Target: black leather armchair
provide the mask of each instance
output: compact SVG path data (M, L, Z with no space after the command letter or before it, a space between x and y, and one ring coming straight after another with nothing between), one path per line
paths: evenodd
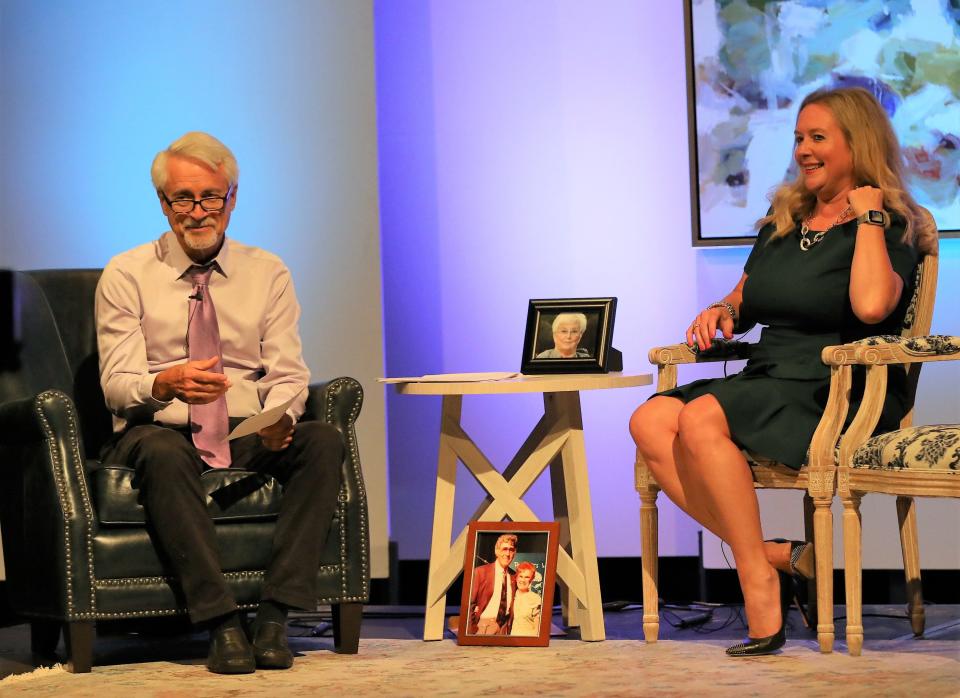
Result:
M14 309L21 340L18 365L0 373L0 514L10 607L32 623L32 651L43 656L52 655L63 629L70 670L77 672L91 671L95 623L187 614L182 594L151 540L151 531L131 484L132 469L95 460L112 428L100 387L93 302L100 269L13 272ZM354 425L362 404L362 387L352 378L340 378L310 387L305 419L318 419L337 426L347 446L338 511L323 549L318 604L332 605L335 644L338 652L357 652L362 608L369 595L369 549L367 507ZM279 484L269 479L263 486L231 503L216 495L207 500L215 522L224 573L242 609L256 609L271 542L280 494ZM247 491L243 484L222 488L251 474L233 469L204 473L209 493Z

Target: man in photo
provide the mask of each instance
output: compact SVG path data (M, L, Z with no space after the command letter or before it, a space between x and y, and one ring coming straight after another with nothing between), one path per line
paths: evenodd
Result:
M552 328L554 347L539 353L535 358L540 359L555 359L590 358L590 352L586 349L578 346L587 327L587 319L585 313L559 313L553 321Z
M513 616L513 604L517 589L516 574L510 566L516 554L517 538L516 534L503 534L497 540L495 546L495 561L475 568L471 584L469 634L484 635L505 635L509 634Z

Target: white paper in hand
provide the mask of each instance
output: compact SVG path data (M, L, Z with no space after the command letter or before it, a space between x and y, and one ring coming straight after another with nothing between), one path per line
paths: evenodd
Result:
M239 424L228 436L226 440L228 441L257 432L276 423L303 391L305 386L286 402L264 411L259 414L249 417Z

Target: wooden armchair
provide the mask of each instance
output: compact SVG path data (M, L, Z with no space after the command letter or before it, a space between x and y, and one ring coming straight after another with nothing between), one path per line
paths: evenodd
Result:
M815 545L817 584L811 583L811 616L816 616L818 641L822 652L832 652L834 638L833 609L833 521L830 507L835 492L836 446L847 417L852 371L850 365L826 361L838 347L825 347L822 358L831 365L830 393L824 413L812 438L806 462L798 471L751 452L744 452L753 469L755 487L759 489L791 489L804 491L804 515L806 535ZM661 489L638 451L635 466L635 484L640 500L644 634L646 642L655 642L659 634L658 553L658 516L656 498ZM716 340L712 349L696 355L685 343L652 348L648 355L650 362L658 367L657 392L677 386L677 365L749 358L751 344ZM917 268L913 297L906 314L901 337L907 339L929 334L934 302L938 268L936 255L925 255ZM904 555L907 578L919 578L919 568L909 559L908 546L904 545ZM909 373L908 380L911 404L916 385L916 373ZM922 605L911 598L911 614L922 613ZM913 538L912 546L916 548L916 526L904 528ZM913 512L907 499L897 507ZM912 409L900 426L909 426Z
M861 579L861 521L859 507L862 496L869 492L897 495L897 508L907 587L909 616L914 634L922 634L925 621L922 598L916 516L913 496L960 498L960 425L911 426L910 414L899 430L871 437L881 411L887 380L887 365L900 363L909 366L914 382L924 362L960 360L960 337L939 335L905 339L901 337L873 337L834 349L830 364L849 371L851 365L865 365L867 374L864 397L856 416L841 441L836 491L843 503L843 535L847 613L846 637L850 655L860 655L863 642Z

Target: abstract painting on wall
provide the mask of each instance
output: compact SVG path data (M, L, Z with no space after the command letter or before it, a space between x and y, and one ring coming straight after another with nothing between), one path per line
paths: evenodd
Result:
M797 108L807 94L822 87L861 86L871 91L887 110L903 149L908 187L917 201L931 211L943 235L960 235L960 0L685 0L690 117L693 238L694 245L749 244L755 236L754 222L768 209L768 193L781 182L797 176L792 158L793 132Z

